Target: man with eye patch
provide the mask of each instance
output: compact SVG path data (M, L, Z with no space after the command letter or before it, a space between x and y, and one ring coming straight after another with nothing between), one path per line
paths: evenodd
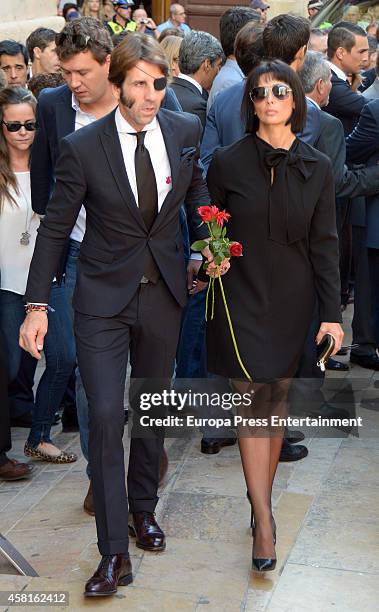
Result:
M154 516L164 435L162 427L151 424L144 428L139 398L141 392L166 389L172 376L183 308L187 301L187 284L179 212L184 201L191 241L207 238L208 232L197 213L197 207L210 201L199 160L199 146L202 129L199 117L161 109L167 81L168 64L163 51L152 37L138 33L129 36L116 47L111 56L109 80L120 103L111 113L61 140L61 154L55 169L55 187L40 229L28 279L26 317L20 332L20 344L38 360L47 328L47 309L51 282L66 242L83 203L86 213L86 227L80 251L76 286L74 295L75 329L79 367L89 404L89 451L99 551L102 558L98 568L85 587L86 597L116 594L118 586L130 584L133 578L128 549L128 532L136 537L136 546L146 551L160 552L166 548L165 536ZM131 387L130 402L133 414L126 496L123 439L124 427L124 389L129 351L131 367ZM211 262L210 250L204 249L203 254ZM164 408L158 407L158 415L164 414ZM128 511L132 518L128 527Z

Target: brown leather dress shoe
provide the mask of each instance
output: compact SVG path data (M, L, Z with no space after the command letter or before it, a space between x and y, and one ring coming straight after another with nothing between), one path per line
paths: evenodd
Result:
M90 579L86 582L84 595L88 597L101 596L109 596L117 593L117 586L126 586L133 582L132 569L130 559L126 559L124 554L118 554L103 556L96 571Z
M166 545L165 536L155 519L154 513L142 511L142 512L132 513L133 521L133 525L129 524L129 529L130 535L136 537L136 546L144 550L157 552L165 550Z
M0 466L0 480L9 481L14 481L30 477L33 470L34 469L32 465L25 463L21 463L13 459L9 459L7 456L7 462Z
M93 498L92 481L90 481L89 488L83 504L83 508L86 513L92 516L95 516Z

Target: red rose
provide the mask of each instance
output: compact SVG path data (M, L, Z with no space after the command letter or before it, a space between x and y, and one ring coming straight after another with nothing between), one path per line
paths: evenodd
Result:
M242 256L242 245L239 243L237 242L233 242L235 243L231 243L229 247L230 256L233 256L238 257Z
M222 227L224 222L227 222L231 215L224 210L224 211L222 211L218 212L216 220L218 225Z
M217 214L220 212L216 206L202 206L197 208L197 210L203 222L207 223L213 221L217 218Z

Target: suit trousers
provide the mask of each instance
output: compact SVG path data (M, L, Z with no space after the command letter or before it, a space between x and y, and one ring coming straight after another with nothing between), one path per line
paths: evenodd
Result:
M11 435L8 396L8 376L7 374L8 370L6 346L4 338L0 330L0 466L7 462L6 454L11 448Z
M372 324L371 301L371 288L367 246L366 245L366 227L362 227L353 225L353 253L355 284L354 287L354 312L352 324L353 338L353 343L360 346L351 350L354 355L371 355L376 353L376 346Z
M164 282L161 278L157 283L141 283L131 301L118 315L107 318L91 316L76 312L74 325L77 345L78 362L89 406L89 453L99 549L101 556L128 552L128 512L148 511L153 513L158 500L159 465L164 439L164 430L151 427L139 427L140 408L138 401L130 402L134 414L131 438L127 481L128 497L126 493L123 439L124 427L124 392L128 354L130 350L131 374L131 384L138 384L144 379L147 386L154 385L154 379L166 379L169 386L172 375L180 328L182 310Z

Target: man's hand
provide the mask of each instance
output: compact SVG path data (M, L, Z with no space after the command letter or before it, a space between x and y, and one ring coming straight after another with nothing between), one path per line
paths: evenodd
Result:
M224 275L228 271L230 267L230 263L228 258L225 258L219 265L215 264L214 259L209 247L205 247L202 251L203 256L207 259L209 265L208 265L206 273L210 276L215 277Z
M335 347L332 355L335 355L341 348L344 335L341 325L338 323L334 323L322 322L318 334L316 338L316 344L319 344L324 336L328 333L334 337L335 341Z
M20 329L19 345L26 351L30 353L33 357L39 360L41 359L41 351L43 350L44 340L48 327L48 320L47 313L43 312L35 311L27 314L25 319Z
M202 265L202 260L194 259L190 259L187 268L187 288L190 295L194 295L194 294L198 293L206 288L208 283L201 281L197 279L197 275Z

